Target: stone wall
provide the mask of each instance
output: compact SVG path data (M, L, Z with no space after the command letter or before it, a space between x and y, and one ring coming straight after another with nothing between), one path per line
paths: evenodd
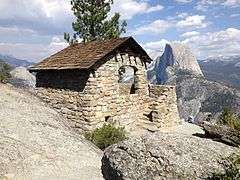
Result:
M152 86L148 87L148 82L146 76L146 64L138 57L128 56L127 54L123 55L118 54L116 57L113 57L105 62L100 62L94 66L92 70L82 74L82 72L73 72L77 75L82 75L85 82L79 81L78 87L84 84L84 88L80 90L76 90L73 88L66 89L60 88L44 88L47 86L39 87L38 90L38 96L51 105L68 119L71 126L82 132L94 129L105 123L114 123L120 126L124 126L128 132L138 131L141 129L153 130L162 127L174 125L178 120L178 114L176 102L175 87L157 86ZM118 83L119 79L119 69L125 65L134 67L136 69L135 76L135 94L130 94L130 85L126 84ZM41 82L45 82L49 78L48 75L43 73L39 75ZM71 76L77 79L81 80L81 77L77 77ZM60 84L59 87L64 86L64 84ZM66 80L69 77L67 73ZM65 81L58 81L61 82L65 83Z
M154 85L153 85L151 85L149 89L150 94L149 109L151 111L152 115L152 120L157 127L160 128L171 127L175 125L180 123L179 113L178 112L176 91L175 86Z
M137 57L130 57L127 55L118 55L111 60L106 62L105 64L101 66L97 69L96 74L99 82L98 86L101 91L99 94L98 103L96 109L96 116L101 126L110 116L110 121L116 122L118 124L125 127L129 131L134 131L136 127L136 123L143 118L143 112L147 105L148 87L148 83L146 79L146 68L144 63ZM122 91L128 89L129 85L127 84L118 83L119 79L119 74L118 70L122 67L127 65L132 66L137 70L135 74L135 94L130 94L129 91Z
M84 74L86 81L82 82L80 81L78 87L82 86L85 87L81 90L72 90L75 88L65 89L60 89L55 87L53 88L37 87L37 96L46 102L63 115L63 116L70 121L68 122L71 127L76 128L80 131L87 131L92 129L98 123L94 121L95 114L96 100L100 91L97 87L97 81L95 81L94 73L89 73L88 75ZM44 76L46 77L45 81L48 81L48 76ZM80 77L74 77L76 81ZM77 73L80 74L82 73Z

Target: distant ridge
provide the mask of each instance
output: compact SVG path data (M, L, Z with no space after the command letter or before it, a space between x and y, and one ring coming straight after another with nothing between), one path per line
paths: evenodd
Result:
M8 55L4 55L0 54L0 60L1 60L7 63L13 67L18 67L22 66L23 67L27 67L34 64L34 63L27 60L18 59L12 56Z
M202 60L200 60L198 61L205 76L208 80L214 81L222 83L235 87L240 88L240 55L237 56L209 58Z

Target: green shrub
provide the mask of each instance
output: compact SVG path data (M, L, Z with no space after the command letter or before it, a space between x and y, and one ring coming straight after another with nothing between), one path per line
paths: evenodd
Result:
M0 72L0 82L4 82L6 78L7 77L3 76Z
M85 134L86 139L87 139L92 142L101 149L103 150L109 146L124 140L127 139L126 131L125 131L123 127L117 127L119 128L112 126L114 125L109 124L105 124L100 128L98 128L91 132Z
M12 69L12 67L6 63L5 63L0 60L0 82L5 82L11 77L10 72Z
M237 152L239 153L233 155L227 159L226 160L225 165L224 163L225 169L225 173L215 173L208 179L211 180L239 180L240 178L240 152Z
M230 108L224 108L223 112L222 113L219 118L219 123L225 125L226 125L234 129L239 130L240 130L240 118L238 117L237 116Z

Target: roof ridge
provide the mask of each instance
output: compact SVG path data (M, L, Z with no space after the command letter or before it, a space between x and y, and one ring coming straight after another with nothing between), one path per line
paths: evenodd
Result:
M76 43L72 45L86 44L97 42L104 42L114 40L127 39L125 40L132 38L132 36L127 36L125 37L118 37L106 39L99 39L91 41L85 42L81 41L83 42Z

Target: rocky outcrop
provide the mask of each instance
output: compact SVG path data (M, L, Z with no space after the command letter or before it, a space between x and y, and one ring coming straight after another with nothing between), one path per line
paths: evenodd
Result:
M8 86L0 84L0 157L0 179L81 179L85 180L94 179L102 179L101 171L100 169L102 152L93 145L75 133L65 124L66 120L64 119L57 113L35 97L29 94Z
M172 43L171 45L169 44L166 45L165 50L162 56L156 59L154 63L155 63L155 67L148 73L151 77L148 78L153 82L151 83L164 84L168 82L168 81L172 81L176 76L178 73L182 73L182 72L199 76L203 76L203 74L198 63L196 58L188 47L182 44L178 43ZM155 72L150 72L153 71Z
M225 143L236 147L240 146L240 134L239 130L233 129L227 126L215 124L207 122L204 122L203 124L203 128L205 132L206 136Z
M113 179L128 179L135 180L139 179L143 180L154 179L171 179L175 180L182 179L204 179L210 176L214 172L224 172L224 168L222 164L224 158L235 152L235 148L207 139L203 139L196 137L177 134L164 134L156 133L152 135L147 135L141 138L127 140L127 141L112 146L105 151L102 161L102 169L104 177L108 180Z
M36 83L36 79L35 76L30 73L29 72L25 67L18 67L16 68L10 72L11 76L11 79L9 80L11 84L17 87L26 88L32 88L32 89L34 88Z

